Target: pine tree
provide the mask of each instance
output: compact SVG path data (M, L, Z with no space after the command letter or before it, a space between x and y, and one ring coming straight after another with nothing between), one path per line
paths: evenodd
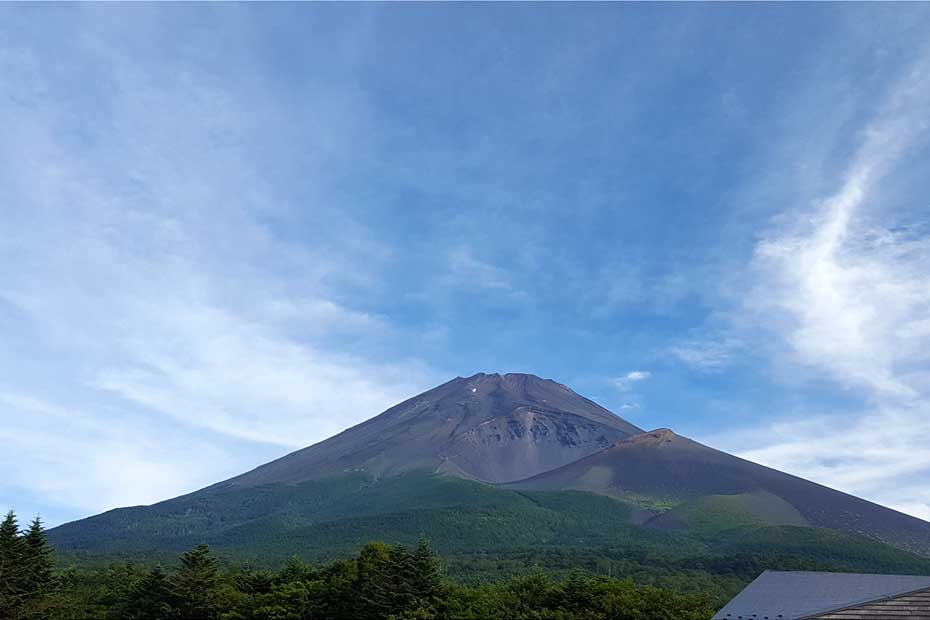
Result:
M119 617L128 620L168 620L177 617L176 611L172 605L172 595L168 578L160 567L156 567L134 583L130 588L122 605L119 610Z
M36 516L21 539L24 561L23 578L25 582L26 595L30 598L39 598L48 594L53 589L53 563L52 550L48 542L40 517Z
M299 556L295 555L290 558L288 562L279 572L279 576L278 581L288 583L288 582L311 581L315 576L315 572L313 568L301 560Z
M394 615L400 615L416 609L417 595L414 589L414 578L413 557L400 545L391 547L386 557L382 556L377 562L361 597L367 608L363 616L384 618Z
M237 572L233 575L232 579L235 589L243 593L251 595L262 594L266 594L271 591L273 585L275 580L273 574L262 570L257 570L249 565L245 565Z
M15 514L11 509L0 525L0 618L13 618L24 600L24 585L23 581L24 565L23 543L19 533L19 528Z
M218 581L216 559L210 556L209 546L201 544L194 549L183 554L180 559L181 565L170 581L172 594L180 617L191 620L211 620L218 616L218 607L216 599L216 592Z
M445 595L445 588L438 559L432 552L426 539L421 537L417 548L412 555L412 586L418 600L418 608L435 612L438 608Z

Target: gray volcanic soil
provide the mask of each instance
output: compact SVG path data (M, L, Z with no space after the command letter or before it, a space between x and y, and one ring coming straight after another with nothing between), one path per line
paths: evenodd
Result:
M424 468L492 483L500 483L526 478L577 460L643 431L561 384L526 374L479 374L466 378L459 377L401 403L373 418L324 441L295 452L220 484L243 486L298 482L352 470L362 469L377 476Z
M904 549L925 554L930 553L930 523L824 486L725 453L678 435L667 429L660 429L622 440L602 451L554 470L503 486L509 489L552 490L579 489L615 496L640 496L677 501L686 501L709 495L726 495L763 491L780 497L795 507L811 525L868 536Z

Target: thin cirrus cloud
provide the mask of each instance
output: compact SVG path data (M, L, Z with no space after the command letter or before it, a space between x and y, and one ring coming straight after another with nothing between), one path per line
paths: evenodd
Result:
M738 357L742 344L740 340L731 336L723 335L712 335L704 338L697 337L684 339L673 344L666 349L665 354L669 357L697 370L705 372L718 372L730 365L734 358Z
M133 365L102 369L92 382L96 387L185 422L240 438L297 448L326 437L367 418L424 386L429 372L413 363L378 366L359 358L326 351L269 334L266 330L220 309L187 305L171 306L163 303L135 320L146 326L121 345Z
M771 229L757 245L749 273L757 284L747 291L742 320L758 332L775 335L782 347L770 349L786 363L818 373L864 396L862 410L839 416L806 412L803 420L786 419L720 437L721 443L739 451L742 456L846 490L930 519L930 492L913 481L930 473L930 367L930 322L930 236L918 228L908 227L888 216L880 226L870 209L894 177L896 169L926 145L930 103L930 57L924 55L889 92L883 105L861 135L861 144L852 156L836 192L796 217L796 223Z
M511 277L504 269L476 257L471 249L464 245L452 249L448 254L448 271L450 283L456 286L490 289L498 289L510 292L513 288Z
M289 215L279 205L285 199L270 179L295 156L287 138L296 128L342 136L317 142L317 153L300 157L304 177L314 177L315 166L339 162L345 138L356 135L350 113L324 105L302 122L260 85L235 92L195 62L184 58L185 71L170 73L159 58L136 49L129 57L104 15L77 6L72 16L97 34L91 38L62 36L62 75L34 68L57 66L47 56L58 52L15 38L3 43L0 116L3 120L4 227L17 233L0 236L0 336L6 344L0 355L3 426L8 429L0 462L11 475L0 481L0 505L43 512L50 523L126 504L149 503L203 486L296 448L319 441L437 382L440 376L417 358L360 356L347 345L362 338L376 345L399 335L386 318L343 302L355 287L377 288L378 266L390 253L353 219L330 208L320 183L302 193L326 239L311 228L297 244L266 223ZM82 78L97 85L93 102L83 101L67 80ZM270 160L250 146L263 141L277 154Z

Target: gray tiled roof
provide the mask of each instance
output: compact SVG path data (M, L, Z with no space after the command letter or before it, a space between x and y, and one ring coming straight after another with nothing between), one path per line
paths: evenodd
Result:
M792 571L766 571L748 586L714 616L714 620L767 619L797 620L821 613L915 590L930 587L930 576L914 576Z

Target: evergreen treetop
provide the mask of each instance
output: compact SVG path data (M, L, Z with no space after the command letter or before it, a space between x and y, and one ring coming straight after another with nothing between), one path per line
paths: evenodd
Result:
M36 516L21 539L24 562L23 577L26 583L26 589L36 595L41 595L53 586L53 565L52 551L42 524L40 517Z
M11 509L0 524L0 617L12 617L24 598L23 585L23 547L16 516Z
M168 577L159 566L156 567L132 584L119 611L120 617L126 620L169 620L178 616L172 604L172 594L170 589Z
M211 620L218 616L218 605L216 599L216 590L218 583L218 571L216 559L211 556L208 545L200 544L194 549L183 554L180 559L180 566L170 580L170 588L175 600L178 612L181 617L199 620Z
M445 594L445 587L439 560L433 553L429 546L428 542L425 538L421 538L417 547L412 556L412 570L413 587L418 600L417 608L434 611L438 608Z

